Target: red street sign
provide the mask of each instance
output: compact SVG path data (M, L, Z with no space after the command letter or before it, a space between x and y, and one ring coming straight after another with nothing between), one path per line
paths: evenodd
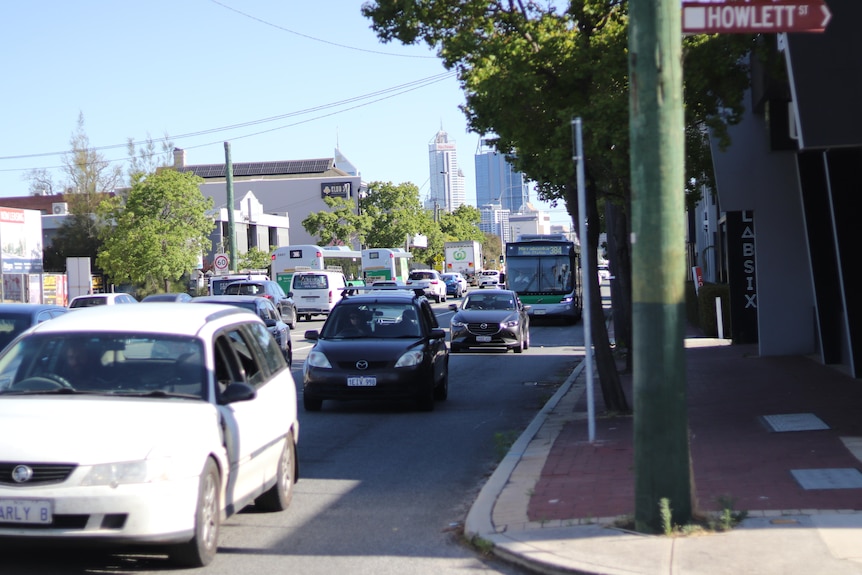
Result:
M682 23L683 33L693 34L740 33L823 32L831 18L831 13L823 0L744 0L708 1L682 0Z

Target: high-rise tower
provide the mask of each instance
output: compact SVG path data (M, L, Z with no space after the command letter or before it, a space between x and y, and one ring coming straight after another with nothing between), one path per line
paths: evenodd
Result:
M466 202L463 172L458 166L456 145L455 141L450 141L446 132L441 129L429 143L430 192L425 208L453 211Z
M483 139L480 140L475 157L476 189L477 207L492 204L501 204L502 208L508 210L512 213L516 213L529 203L529 188L522 173L515 170L504 154L499 153Z

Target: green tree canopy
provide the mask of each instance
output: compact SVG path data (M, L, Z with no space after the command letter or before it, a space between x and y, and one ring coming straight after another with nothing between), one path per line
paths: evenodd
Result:
M162 170L143 179L132 187L124 206L115 205L110 215L116 223L115 228L107 233L102 249L97 258L98 265L116 282L128 281L170 291L170 283L192 269L210 241L209 236L215 224L206 212L212 208L212 199L203 197L199 188L202 179L190 173L180 173L173 170Z

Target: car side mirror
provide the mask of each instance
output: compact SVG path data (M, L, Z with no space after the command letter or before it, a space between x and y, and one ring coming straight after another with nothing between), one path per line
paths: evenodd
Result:
M293 298L294 294L292 291L290 291L287 293L287 297L289 298Z
M430 339L444 339L446 335L446 332L441 328L436 328L432 329L429 335Z
M256 398L256 390L252 386L245 382L231 382L222 393L219 403L223 405L236 402L250 400Z
M317 341L319 338L319 331L317 330L307 330L304 334L304 338L307 340L313 341Z
M453 311L457 311L458 307L458 304L455 304L453 303L448 305L448 308Z
M274 327L278 324L276 320L271 318L268 318L264 320L266 326L269 327Z

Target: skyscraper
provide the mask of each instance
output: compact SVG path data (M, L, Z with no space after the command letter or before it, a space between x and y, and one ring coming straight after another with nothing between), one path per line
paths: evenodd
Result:
M481 139L475 156L476 190L477 206L500 203L504 209L508 209L512 214L520 211L529 201L529 188L522 173L516 171L503 154L499 153L487 143L485 139Z
M458 166L456 145L455 141L449 141L447 133L441 129L429 143L429 156L430 188L429 196L426 205L426 209L439 209L451 212L466 203L466 198L463 172Z

